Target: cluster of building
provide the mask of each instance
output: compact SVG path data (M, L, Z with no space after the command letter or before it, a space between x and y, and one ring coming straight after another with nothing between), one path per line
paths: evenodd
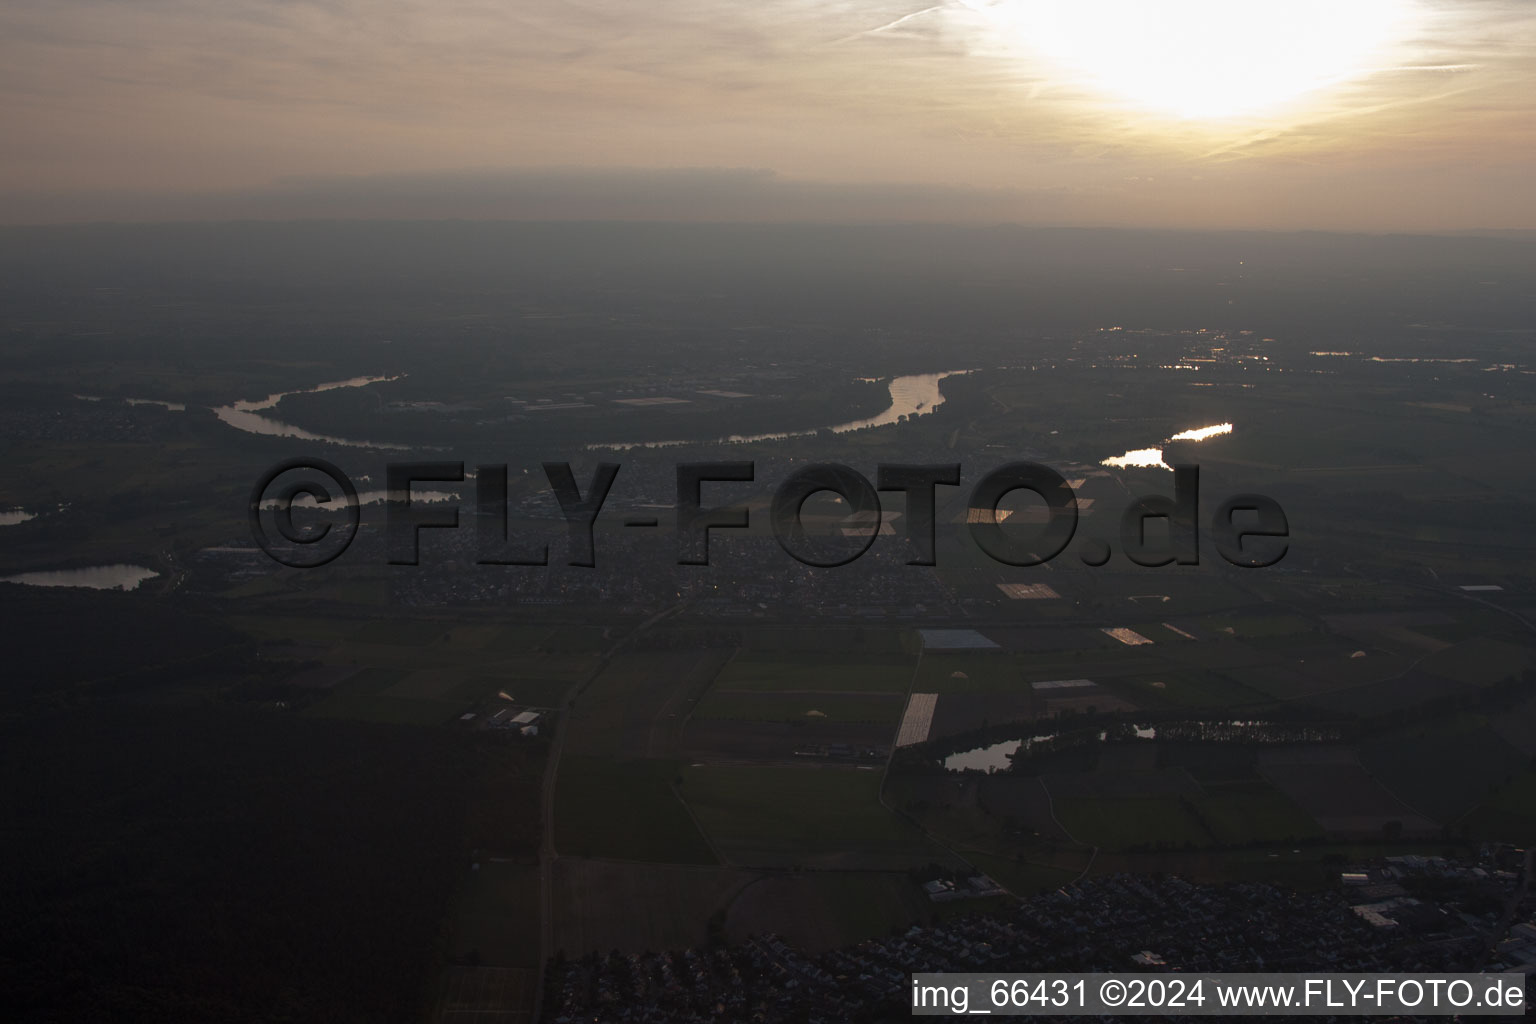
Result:
M1515 892L1514 880L1484 868L1432 858L1414 866L1400 861L1367 869L1397 872L1397 882L1433 876L1453 882L1438 888L1446 899L1416 898L1424 913L1406 916L1394 929L1375 926L1351 907L1351 889L1300 893L1264 884L1198 885L1175 877L1105 876L1022 901L1006 912L952 917L847 947L813 954L775 935L756 936L745 944L667 953L591 955L551 965L545 1020L560 1024L588 1021L640 1024L721 1022L856 1022L906 1018L913 972L1330 972L1510 970L1532 974L1536 969L1511 958L1520 950L1536 946L1536 921L1517 924L1490 959L1490 934L1501 923L1497 912L1473 913L1456 898L1461 881L1486 895L1487 885L1506 897Z
M947 902L1007 895L1007 891L986 875L979 874L959 879L938 878L923 883L923 889L930 900L934 902Z
M526 737L538 737L544 711L507 705L488 709L466 712L460 716L460 721L475 728L506 732L513 732Z

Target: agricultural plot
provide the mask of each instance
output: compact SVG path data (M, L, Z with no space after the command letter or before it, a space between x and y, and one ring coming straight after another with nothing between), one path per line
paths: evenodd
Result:
M1473 837L1528 844L1536 837L1536 771L1527 769L1499 788L1464 820Z
M573 654L585 654L602 649L605 643L606 631L604 627L593 625L561 625L540 640L539 649L550 653Z
M1129 677L1119 680L1121 687L1133 693L1140 702L1150 706L1173 706L1183 708L1226 708L1267 703L1271 700L1267 695L1234 682L1215 672L1180 668L1168 671Z
M1077 773L1049 773L1043 777L1053 797L1059 802L1063 799L1135 799L1196 798L1203 794L1200 784L1182 768L1149 768L1145 770L1102 765L1094 771ZM1151 744L1145 744L1148 755L1156 757ZM1104 752L1112 752L1115 746L1108 746Z
M1532 653L1529 649L1504 641L1487 638L1473 638L1455 644L1424 659L1420 666L1424 671L1471 686L1486 686L1518 674L1533 665Z
M369 666L359 670L346 681L343 686L344 692L355 694L378 694L387 692L402 681L408 674L407 670L381 666Z
M1379 682L1312 694L1304 699L1304 703L1330 714L1370 718L1417 706L1431 700L1452 695L1464 689L1462 684L1414 669L1402 675Z
M1313 632L1314 627L1304 619L1297 615L1285 613L1272 615L1246 616L1209 616L1197 621L1197 625L1212 635L1223 634L1239 639L1247 639L1263 637L1292 636Z
M1017 843L1035 832L1022 820L997 814L981 801L981 784L992 778L1012 778L1012 775L986 776L978 774L914 774L895 775L886 782L886 799L933 835L941 836L952 849L962 846L988 849Z
M1243 845L1249 843L1293 842L1321 837L1324 831L1315 820L1290 799L1268 784L1256 780L1207 784L1204 797L1195 802L1196 813L1215 841L1225 845Z
M912 675L916 658L900 655L872 655L868 657L831 657L815 655L788 655L742 650L727 664L717 677L713 692L749 691L753 692L802 691L905 693Z
M1158 766L1183 769L1204 786L1208 787L1214 783L1257 781L1261 778L1257 766L1259 748L1249 744L1159 741L1155 744Z
M1046 600L1059 599L1060 595L1049 584L1039 583L1000 583L996 585L1004 596L1014 600Z
M1065 715L1134 711L1136 706L1093 682L1083 686L1057 687L1053 685L1055 681L1045 681L1032 684L1040 718L1058 718Z
M1399 678L1411 670L1413 661L1398 655L1369 651L1357 657L1337 652L1326 658L1313 657L1280 662L1271 656L1269 663L1227 670L1226 674L1240 683L1280 700L1311 698L1334 691L1370 685Z
M1432 818L1444 822L1454 821L1471 811L1526 767L1529 758L1504 742L1494 730L1476 718L1449 722L1435 729L1361 743L1359 750L1361 763L1391 791Z
M987 812L1005 821L1016 823L1019 828L1051 840L1068 843L1071 839L1052 814L1052 796L1040 777L1009 774L991 775L978 780L978 802Z
M1266 780L1305 811L1328 833L1348 836L1379 837L1392 828L1406 835L1438 833L1438 824L1402 802L1361 766L1353 751L1339 746L1319 747L1292 747L1261 751L1258 770Z
M531 1021L541 974L537 968L521 968L453 966L447 970L443 983L443 991L434 1020L440 1024L482 1024L489 1019L501 1024L521 1024Z
M634 864L563 856L555 863L553 880L554 944L573 958L594 951L642 952L708 946L710 916L726 911L734 897L758 877L754 872L722 867L666 864Z
M1027 688L1016 694L1000 693L946 694L939 696L927 738L936 739L1003 724L1028 722L1037 717L1039 702Z
M368 645L350 640L323 655L326 664L336 668L350 667L354 673L305 711L316 716L417 725L433 725L454 721L485 698L503 691L520 703L549 707L557 703L572 683L590 670L597 660L590 655L528 653L520 656L493 653L481 648L456 646L444 635L424 645ZM417 630L417 640L426 635Z
M994 650L1000 647L997 643L977 630L969 629L935 629L919 629L922 646L925 651L974 651Z
M687 720L680 744L681 756L690 761L713 763L801 764L813 759L805 751L816 754L833 744L845 745L861 753L868 750L886 751L892 742L893 728L888 724L865 724L810 717L792 721L705 720L695 717Z
M464 681L459 671L447 668L414 670L379 692L381 695L405 699L430 700L452 699L456 690Z
M937 653L925 652L918 665L913 688L915 692L950 693L1027 693L1024 672L1030 660L994 652L962 653Z
M635 652L615 657L581 694L571 714L565 746L571 753L635 758L676 757L681 748L684 726L695 703L703 697L731 652L723 649Z
M716 864L716 859L673 787L683 771L679 763L661 760L625 760L567 754L561 758L556 784L554 833L555 847L562 855L687 864Z
M1174 847L1207 845L1210 841L1209 834L1191 810L1187 799L1173 796L1114 797L1056 796L1053 788L1056 816L1068 832L1079 842L1114 850L1123 850L1141 847Z
M539 964L539 867L531 858L527 860L484 859L462 879L452 915L448 945L450 957L461 958L474 954L480 964L489 966L538 968Z
M1098 679L1102 676L1154 671L1163 666L1155 656L1115 644L1124 655L1114 651L1072 652L1030 656L1001 653L944 654L925 653L918 665L913 690L946 694L1030 694L1032 683L1075 678ZM1150 646L1139 651L1152 651Z
M1166 643L1157 645L1158 654L1169 663L1190 668L1220 671L1268 664L1274 660L1274 655L1225 634L1216 634L1198 642Z
M840 871L836 872L808 872L792 876L775 875L762 878L740 891L731 905L726 922L727 938L740 942L768 932L780 935L801 949L816 952L886 935L894 927L902 927L931 916L934 906L903 872Z
M856 655L886 656L903 654L906 650L903 631L895 628L874 626L754 626L741 629L743 646L749 651L775 655L787 652L845 657Z
M494 634L481 640L480 648L491 652L507 654L539 650L544 640L554 632L553 626L516 624L499 627Z
M427 726L447 724L462 714L466 706L465 701L406 698L377 694L338 692L329 695L304 710L306 715L325 718L338 718L389 724Z
M986 634L1010 652L1066 651L1103 649L1113 646L1100 631L1089 627L1013 626L998 628L989 628Z
M1352 613L1327 615L1324 619L1329 629L1358 643L1403 653L1426 654L1445 648L1454 642L1435 632L1456 625L1455 620L1443 613L1432 611L1400 612Z
M1252 843L1294 842L1323 836L1323 828L1296 803L1262 780L1223 782L1202 787L1180 769L1159 769L1140 778L1124 773L1098 771L1078 776L1050 776L1046 781L1053 798L1057 817L1076 840L1115 850L1152 847L1242 846Z
M410 619L396 620L375 619L364 622L350 631L348 638L356 643L408 646L422 646L448 640L451 627L448 623L431 620Z
M1490 723L1501 739L1528 757L1536 757L1536 696L1513 708L1501 711Z
M835 723L896 724L901 714L904 699L898 694L874 695L816 692L769 692L763 693L721 692L717 689L707 694L694 709L693 714L698 720L791 721L822 719Z
M930 693L911 693L907 699L894 744L898 747L911 746L925 742L931 736L934 713L937 705L938 695Z
M881 772L848 767L695 766L684 771L683 796L722 855L734 864L760 866L891 867L924 862L934 853L921 834L879 802Z

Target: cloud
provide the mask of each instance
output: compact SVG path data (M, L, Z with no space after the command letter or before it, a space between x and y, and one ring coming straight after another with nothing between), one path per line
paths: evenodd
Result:
M125 191L0 193L0 223L278 219L467 219L734 222L786 221L991 223L1001 221L1065 223L1082 214L1083 194L1071 188L1029 190L926 185L830 183L787 179L768 170L739 168L682 168L678 169L551 168L319 177L280 181L266 187L193 193L181 191Z
M850 204L841 219L928 217L1031 219L1124 217L1137 224L1190 216L1208 198L1207 222L1261 224L1283 215L1324 227L1345 198L1371 208L1370 223L1391 220L1383 188L1397 188L1404 226L1426 218L1425 207L1491 184L1508 191L1470 197L1464 214L1499 223L1496 201L1529 218L1529 188L1506 185L1536 172L1536 6L1523 0L1422 0L1423 30L1373 72L1278 116L1215 125L1154 117L1106 99L999 28L999 13L1027 0L760 0L746 5L693 0L252 0L11 0L0 7L0 131L8 144L0 175L6 217L170 216L317 215L505 210L511 215L639 216L663 210L713 218L737 202L749 217L831 215L835 200ZM675 166L773 168L778 177L732 178L701 189L695 207L682 198ZM611 181L536 169L553 167L608 171ZM442 166L499 169L443 177Z

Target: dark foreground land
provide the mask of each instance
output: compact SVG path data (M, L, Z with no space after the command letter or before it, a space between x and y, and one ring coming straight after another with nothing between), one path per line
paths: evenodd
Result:
M4 232L5 364L0 373L0 577L128 563L152 574L126 592L0 582L8 664L0 694L2 985L17 1020L405 1020L882 1020L912 968L1123 969L1144 949L1185 970L1271 965L1448 970L1530 966L1520 850L1536 841L1536 621L1532 244L1510 240L851 230L269 226ZM474 485L447 484L461 527L423 531L420 565L390 565L383 503L365 504L353 546L321 569L283 569L255 548L247 520L250 486L278 461L319 455L374 490L393 460L508 466L508 533L550 547L547 567L478 564ZM905 498L888 491L874 545L850 565L818 569L793 559L768 528L774 487L808 462L840 462L875 480L880 463L960 464L962 486L937 488L935 566L912 565ZM969 492L983 474L1017 459L1053 467L1077 496L1074 541L1045 565L1006 566L978 548ZM1168 469L1105 462L1144 449L1200 468L1200 564L1144 567L1125 558L1120 514L1140 496L1172 493ZM678 463L752 460L754 480L707 484L707 503L747 505L752 528L712 534L710 566L679 566L673 526ZM1288 552L1269 568L1236 568L1216 553L1208 522L1226 496L1271 496L1289 517ZM596 567L575 567L542 463L568 461L583 489L602 460L621 467L593 530ZM801 545L856 554L875 526L822 493L807 502ZM892 378L961 370L895 423L835 432L892 404ZM1027 539L1044 521L1039 503L1017 491L1002 502L1002 530ZM229 413L275 393L266 434ZM1380 891L1345 891L1340 877L1358 866ZM297 510L309 530L339 517Z

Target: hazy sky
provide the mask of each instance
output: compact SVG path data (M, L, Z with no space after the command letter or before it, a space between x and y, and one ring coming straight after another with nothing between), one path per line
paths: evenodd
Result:
M8 0L0 9L0 222L251 216L466 216L868 220L907 219L1209 227L1360 228L1374 230L1536 228L1536 0L949 0L939 3L742 0Z

